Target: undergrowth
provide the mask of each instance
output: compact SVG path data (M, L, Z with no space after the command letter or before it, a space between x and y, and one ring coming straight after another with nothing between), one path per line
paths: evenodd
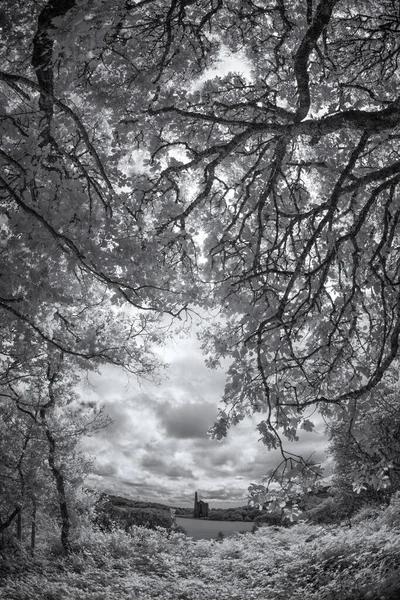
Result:
M181 533L169 532L160 528L154 531L135 526L127 532L119 530L107 533L85 527L75 539L73 553L64 557L57 547L42 550L32 557L21 550L13 556L0 558L0 598L6 600L142 600L162 599L171 600L305 600L398 600L400 596L400 499L396 496L387 510L365 512L365 519L356 519L352 528L330 525L326 526L303 523L290 528L261 528L253 534L236 534L219 542L202 540L196 542Z

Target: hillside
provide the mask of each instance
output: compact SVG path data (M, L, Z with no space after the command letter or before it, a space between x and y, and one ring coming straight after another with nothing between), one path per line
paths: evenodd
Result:
M151 508L159 510L171 511L169 510L172 508L164 504L153 502L142 501L130 499L124 497L111 494L104 495L112 505L116 507L121 507L144 508Z

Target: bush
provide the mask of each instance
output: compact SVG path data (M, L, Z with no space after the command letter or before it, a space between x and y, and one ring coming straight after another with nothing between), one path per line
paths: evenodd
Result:
M187 530L182 526L180 525L175 524L173 527L173 531L177 533L180 533L186 536L188 536Z
M326 524L336 524L344 520L349 517L348 511L344 505L340 503L340 500L331 497L326 499L317 506L304 512L304 516L307 522L317 525Z
M381 514L380 521L391 528L400 528L400 491L397 491L392 497L389 505Z
M174 524L170 512L153 508L120 508L113 506L110 502L106 502L97 507L96 514L94 522L102 531L109 532L116 528L122 528L127 530L133 526L142 526L153 530L158 527L162 527L166 529L171 530Z
M154 509L134 509L127 513L126 520L126 530L133 526L143 526L153 530L159 527L162 527L166 529L171 529L173 526L173 520L170 514L165 511Z
M254 520L254 524L258 527L265 525L272 526L279 526L283 524L282 516L278 514L268 513L263 513L255 518Z
M210 510L209 513L209 519L212 520L225 520L223 515L218 512L214 510Z
M374 520L382 516L382 507L375 505L368 505L363 507L352 517L351 521L352 525L356 525L363 522L370 520Z

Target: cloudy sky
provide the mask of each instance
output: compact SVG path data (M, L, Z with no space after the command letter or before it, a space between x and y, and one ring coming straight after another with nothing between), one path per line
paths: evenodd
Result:
M88 483L98 489L137 499L155 501L178 506L192 506L195 491L213 507L245 505L248 485L253 482L260 483L263 476L279 462L277 452L268 452L260 441L255 426L259 419L249 419L230 429L228 437L221 441L210 439L207 432L217 418L217 408L223 392L225 375L223 370L211 371L206 368L194 334L188 339L177 339L163 350L163 359L169 363L168 377L158 386L138 381L121 370L110 366L103 368L101 374L90 375L90 383L84 390L86 400L93 399L105 405L106 410L113 420L113 424L85 441L85 449L96 459L94 472L88 477ZM291 448L305 456L315 451L314 459L326 461L324 450L326 443L321 423L316 434L303 432L299 442Z

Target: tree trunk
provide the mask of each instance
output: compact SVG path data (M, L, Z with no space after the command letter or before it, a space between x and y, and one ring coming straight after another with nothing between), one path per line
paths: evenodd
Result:
M56 441L48 425L46 418L46 410L43 406L40 411L40 415L47 439L49 448L48 459L48 463L56 483L59 508L62 523L61 530L61 543L65 552L69 553L71 549L69 534L70 528L70 521L66 492L65 479L61 469L56 463Z
M14 509L14 510L6 519L4 522L0 520L0 532L4 532L10 525L14 519L19 513L20 512L20 508L18 507Z
M57 491L60 514L62 522L61 531L61 542L64 550L67 554L71 551L70 538L69 540L70 522L69 513L65 487L65 480L62 472L60 468L56 466L55 457L56 442L49 428L46 425L46 434L49 444L49 449L48 462L56 482Z
M20 510L17 515L17 540L20 542L22 542L22 510Z
M31 540L30 547L32 555L33 555L35 550L36 534L36 502L34 498L33 500L33 508L32 512L31 529Z

